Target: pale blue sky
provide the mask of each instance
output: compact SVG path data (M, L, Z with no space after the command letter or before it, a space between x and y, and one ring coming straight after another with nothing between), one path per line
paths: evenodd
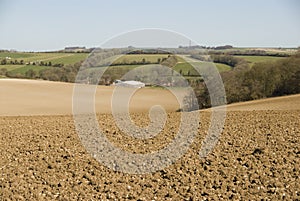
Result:
M243 47L296 47L300 45L300 0L253 0L249 1L233 0L213 0L201 1L197 0L177 1L168 0L164 1L158 0L126 0L97 1L89 0L85 1L73 0L0 0L0 49L33 50L33 51L62 49L66 46L78 46L95 47L115 35L132 30L146 28L161 28L175 31L185 35L202 45L212 46L228 44ZM181 44L173 44L176 46Z

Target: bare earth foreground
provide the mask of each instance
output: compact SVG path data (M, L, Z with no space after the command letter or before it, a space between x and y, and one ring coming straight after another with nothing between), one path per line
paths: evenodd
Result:
M269 200L300 200L299 164L300 148L300 95L282 97L229 105L224 129L218 143L213 151L205 158L199 158L198 154L210 124L210 114L209 110L199 112L200 121L198 134L186 154L172 165L160 171L150 174L134 175L114 171L101 164L91 157L82 145L76 132L71 112L73 86L69 84L39 81L13 80L0 80L0 190L0 200L121 200L130 199L139 200L226 200L230 199L241 200L256 200L260 199ZM177 132L181 114L174 112L179 107L173 95L162 89L143 89L138 91L131 103L132 119L137 125L146 126L149 120L147 111L152 105L159 104L166 108L168 117L165 127L156 137L145 140L139 140L122 133L116 125L109 109L113 87L100 87L97 92L96 99L96 108L99 124L105 132L108 139L116 146L132 153L150 153L161 149L171 142Z

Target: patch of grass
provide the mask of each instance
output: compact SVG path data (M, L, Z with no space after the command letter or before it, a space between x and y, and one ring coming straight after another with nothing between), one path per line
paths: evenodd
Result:
M53 65L54 64L59 64L57 63L66 64L73 64L86 59L88 55L88 53L22 53L16 52L18 53L10 52L0 52L0 60L7 58L5 57L9 57L12 59L7 62L18 60L19 62L23 59L24 63L33 62L39 62L44 61L42 62L47 62L51 61Z
M140 65L122 65L118 66L112 66L108 67L105 73L113 75L119 77L117 76L122 76L126 73L135 68L139 66Z
M41 66L31 65L27 65L22 67L21 67L10 71L11 74L20 75L25 75L26 72L31 69L37 73L42 70L49 68L54 68L52 67Z
M220 73L221 72L228 71L232 69L232 67L228 65L219 63L215 63L216 66Z
M105 72L103 72L105 68L101 67L95 67L86 69L81 72L82 75L89 75L89 77L98 77L98 75L100 72L103 73L102 77L109 76L114 80L117 79L121 79L121 77L131 70L139 66L140 65L121 65L119 66L111 66L107 68L106 68Z
M186 62L186 61L182 56L178 55L176 55L177 61L178 62Z
M172 69L183 75L188 75L189 70L190 71L190 75L198 74L194 68L188 63L179 63Z
M117 60L112 63L119 64L117 63L128 64L133 63L134 61L139 63L143 61L144 58L145 60L145 62L153 63L157 63L159 58L161 61L163 58L167 58L168 56L168 54L129 54L127 55L121 56L120 58L116 59Z
M5 57L10 57L11 59L12 60L8 60L8 62L16 60L21 61L22 59L25 63L31 61L31 62L35 62L39 61L53 57L56 57L60 55L62 53L20 53L6 52L2 52L4 53L0 53L0 58L1 60L7 58Z
M7 69L7 71L11 71L19 68L24 67L24 65L0 65L0 69Z
M59 63L67 65L68 64L74 64L78 62L83 61L88 57L88 54L86 53L77 53L73 54L69 54L61 55L56 58L50 58L42 61L49 62L50 60L52 64L57 64Z
M0 59L6 59L4 58L9 57L13 60L15 59L26 58L33 57L34 55L34 53L27 53L11 52L0 52Z
M182 75L187 76L195 76L200 74L194 69L194 68L191 64L196 64L197 66L204 67L208 65L212 65L212 63L204 62L193 62L191 63L178 63L173 69L179 73L181 72ZM223 64L215 63L216 66L219 72L221 72L231 70L231 67L225 64Z
M262 62L272 61L276 61L280 59L283 59L283 57L267 56L236 56L234 57L241 58L242 58L251 63Z

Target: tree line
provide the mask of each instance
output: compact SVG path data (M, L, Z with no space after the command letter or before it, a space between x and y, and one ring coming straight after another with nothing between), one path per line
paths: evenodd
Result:
M18 73L12 72L14 71L9 71L5 68L1 68L0 71L0 75L1 75L12 78L19 78L36 79L40 79L54 81L71 82L75 82L75 79L82 62L77 63L72 65L68 65L57 68L53 67L52 68L48 68L38 71L32 69L28 69L24 74Z
M300 51L297 54L287 58L271 62L262 62L256 63L250 68L248 63L243 59L241 59L236 63L231 71L223 72L221 74L225 89L227 103L231 103L258 99L300 93ZM196 94L200 109L211 107L211 104L207 88L204 82L194 82L192 85ZM190 94L184 99L191 108L195 107L190 102Z
M62 63L58 63L52 64L52 63L50 60L49 62L43 61L32 61L34 62L29 61L25 62L24 60L20 60L14 59L16 60L6 59L6 58L1 60L0 65L30 65L45 66L62 67L65 65Z

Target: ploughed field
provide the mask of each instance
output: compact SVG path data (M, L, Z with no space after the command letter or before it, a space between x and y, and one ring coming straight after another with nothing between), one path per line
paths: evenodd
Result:
M279 200L283 199L292 200L300 199L299 165L300 147L300 120L299 95L229 105L224 129L214 150L205 158L199 158L199 151L209 128L211 114L209 110L197 112L200 120L199 129L187 153L178 160L168 167L156 172L147 174L127 174L110 169L95 160L84 148L76 132L72 115L68 114L68 108L61 114L35 115L22 113L22 117L11 113L1 114L0 122L0 200L76 200L81 199L88 200L137 199L144 200L207 200L234 199L241 200L250 199ZM170 107L167 111L167 121L163 130L155 137L145 140L135 139L121 132L118 128L111 114L103 112L97 115L99 125L105 132L106 137L117 147L129 152L145 154L157 151L169 144L176 135L180 122L181 113L173 112ZM149 113L140 109L131 113L131 117L135 124L146 127L149 122ZM8 103L3 101L0 106L6 112Z

